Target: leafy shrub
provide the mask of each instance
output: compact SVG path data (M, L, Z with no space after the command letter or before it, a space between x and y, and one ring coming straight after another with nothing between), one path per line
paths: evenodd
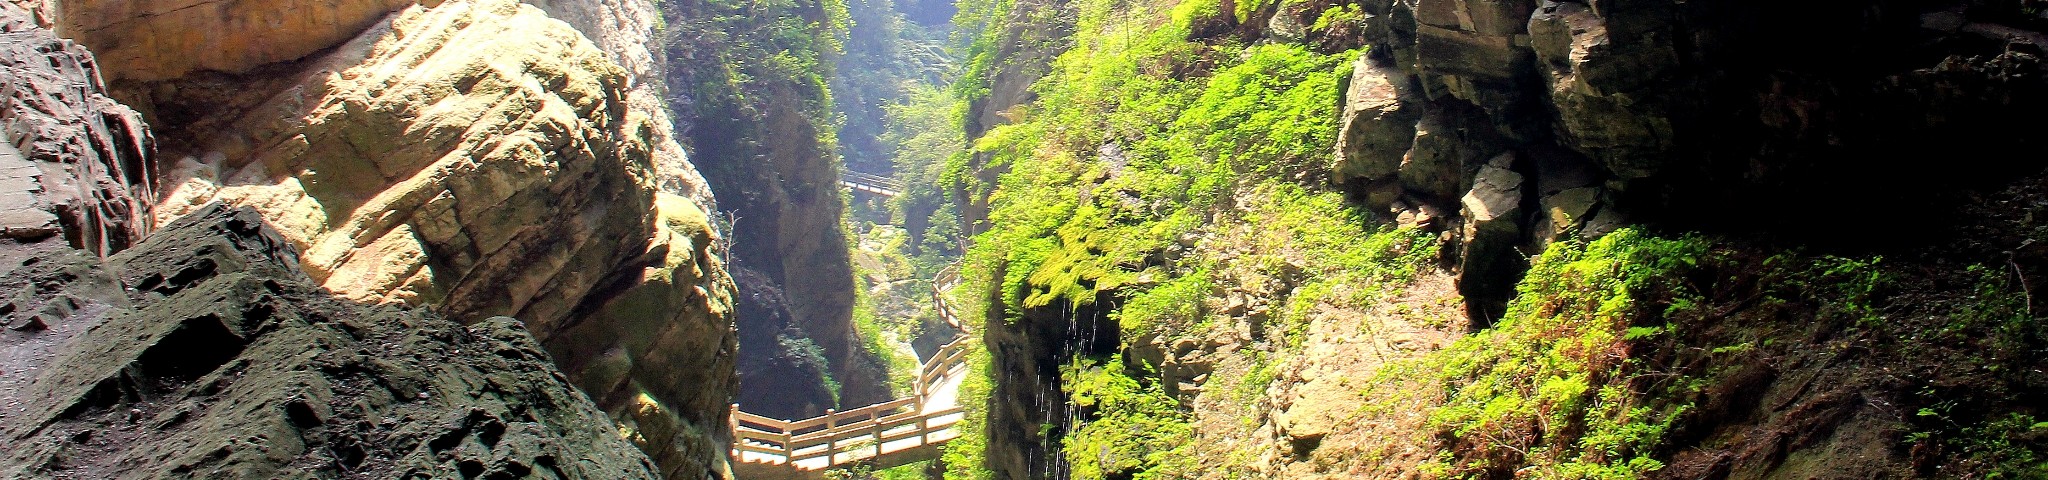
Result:
M1062 453L1070 464L1072 477L1080 479L1122 478L1166 478L1162 466L1186 462L1187 448L1193 437L1193 428L1175 400L1166 394L1156 385L1141 384L1126 371L1122 357L1113 356L1099 364L1078 359L1063 368L1064 388L1074 406L1088 413L1089 418L1062 438Z

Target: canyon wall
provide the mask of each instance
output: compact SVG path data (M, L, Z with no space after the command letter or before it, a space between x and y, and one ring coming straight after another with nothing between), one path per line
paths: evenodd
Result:
M2043 150L2021 118L2048 102L2034 75L2044 46L2043 19L2014 4L1971 2L1839 2L1820 4L1669 4L1657 2L1545 2L1365 1L1362 41L1371 47L1354 69L1335 172L1369 207L1453 220L1443 228L1461 231L1462 289L1482 319L1498 317L1521 263L1515 259L1570 231L1598 234L1633 220L1677 227L1772 232L1822 241L1909 243L1941 227L1856 236L1897 217L1930 218L1954 205L1953 190L2033 170L2039 162L2011 161L2013 153ZM1945 168L1925 168L1929 158L1947 158ZM1915 191L1918 195L1870 195L1871 191Z
M673 2L664 10L670 30L668 79L684 142L715 194L722 219L731 230L733 267L742 281L760 283L741 287L739 327L743 334L741 383L768 386L800 381L808 384L789 390L742 388L741 401L751 412L778 417L802 418L823 413L822 408L863 406L892 399L882 363L860 338L853 321L855 290L835 151L831 102L826 79L845 33L845 5L834 2L803 1L754 7L693 0ZM753 36L735 37L728 32L755 32ZM813 396L836 391L836 396Z
M672 478L725 476L725 412L735 390L732 283L714 249L720 234L710 225L711 194L673 137L662 83L660 49L651 47L659 21L651 3L628 1L511 2L485 0L413 5L408 2L349 2L308 5L272 2L27 2L42 22L105 54L111 96L128 101L159 127L161 203L153 214L165 222L215 201L256 208L300 254L299 262L320 286L354 302L424 306L459 322L476 322L495 315L517 316L576 384Z
M1994 374L2040 365L2023 354L2041 339L2026 278L2040 270L2034 214L2043 160L2037 118L2045 100L2041 10L2022 2L1827 2L1812 4L1416 0L1412 1L1043 5L1038 2L968 2L986 18L962 87L973 154L950 179L978 236L966 259L968 286L986 302L984 343L996 354L984 466L997 478L1359 478L1575 476L1594 471L1655 478L1943 476L2039 471L2037 437L1998 425L2034 419L2039 373ZM1994 398L1955 399L1964 387L2001 392ZM1938 359L1979 348L1965 367Z
M85 48L42 32L29 13L10 4L1 6L0 31L14 36L0 45L0 83L8 88L0 98L0 131L8 141L0 143L0 208L0 236L20 240L36 240L61 235L74 247L107 256L127 247L151 231L156 175L154 140L138 113L110 98L100 79L101 67Z
M29 13L0 4L0 50L8 67L0 82L9 133L0 150L10 174L0 191L9 201L7 236L0 244L0 370L0 428L14 443L0 459L0 471L9 477L174 478L273 478L289 474L394 478L408 475L647 478L657 475L656 465L617 432L602 410L572 384L520 321L500 316L461 325L426 311L356 302L336 296L302 271L297 249L252 208L208 204L148 232L148 219L123 218L110 212L148 213L152 147L148 128L134 112L104 96L92 55L38 27Z

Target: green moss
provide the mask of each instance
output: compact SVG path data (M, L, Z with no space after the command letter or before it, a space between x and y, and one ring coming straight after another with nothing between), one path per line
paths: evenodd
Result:
M1051 73L1034 87L1044 98L1034 107L1023 110L1017 122L994 128L973 144L989 168L1008 168L991 195L990 231L976 239L979 256L1010 259L1002 291L1009 307L1036 308L1063 301L1082 306L1149 276L1167 276L1150 257L1204 224L1235 188L1277 180L1314 168L1333 146L1340 67L1355 53L1319 54L1300 46L1281 44L1254 45L1233 58L1227 48L1187 40L1189 23L1201 17L1199 1L1178 6L1163 27L1145 18L1168 13L1145 10L1143 6L1097 1L1081 5L1074 47L1055 60ZM1213 75L1189 77L1179 71L1213 61L1226 65Z

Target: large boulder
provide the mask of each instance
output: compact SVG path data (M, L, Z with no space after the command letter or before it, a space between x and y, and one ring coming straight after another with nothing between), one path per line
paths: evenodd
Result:
M0 477L197 478L453 477L652 478L655 465L613 430L603 411L573 387L518 321L501 316L464 326L425 311L362 304L333 296L298 269L296 251L253 210L211 204L172 223L133 248L105 260L49 242L26 245L0 240L0 298L63 305L30 310L0 307L10 321L34 314L38 327L1 333L0 428L11 444L0 458Z
M1369 57L1361 56L1353 65L1353 72L1348 84L1337 143L1337 154L1332 174L1339 179L1358 179L1376 186L1390 185L1417 133L1416 123L1422 113L1417 101L1400 83L1409 80ZM1372 204L1383 209L1398 196L1398 188L1381 187L1373 191L1389 193L1372 196Z
M1479 170L1471 188L1461 199L1462 208L1460 215L1464 219L1457 286L1467 302L1468 314L1477 325L1488 325L1501 317L1520 274L1526 267L1526 254L1520 250L1527 227L1525 200L1532 185L1515 168L1515 155L1511 153L1495 157Z

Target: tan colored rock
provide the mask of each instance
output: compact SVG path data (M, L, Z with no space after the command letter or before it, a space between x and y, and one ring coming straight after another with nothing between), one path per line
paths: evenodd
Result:
M585 34L627 72L629 86L626 98L629 111L646 116L655 127L649 140L653 150L656 180L661 191L686 197L709 210L716 210L711 190L676 138L674 121L664 98L666 72L662 70L664 52L656 31L661 25L661 13L652 0L524 0Z
M1333 174L1339 178L1361 178L1371 182L1389 179L1399 170L1403 155L1413 142L1421 110L1415 106L1416 100L1403 94L1399 83L1407 80L1405 75L1390 71L1362 55L1353 65L1353 71L1347 91L1337 146L1337 157ZM1392 198L1383 198L1384 202L1374 202L1381 205L1392 202Z
M734 390L731 282L720 260L709 252L715 236L701 207L689 198L665 193L653 143L667 128L630 104L631 76L583 34L534 7L509 0L456 0L432 7L412 6L315 61L299 82L252 110L212 120L223 127L188 153L162 211L172 217L212 198L257 207L302 251L302 263L323 286L356 301L428 305L461 322L505 314L521 318L559 364L672 479L724 474L724 407Z
M343 42L400 8L414 3L410 0L341 0L310 2L266 0L66 0L52 1L57 34L77 40L93 50L107 68L109 80L166 80L205 70L240 74L270 63L296 60Z

